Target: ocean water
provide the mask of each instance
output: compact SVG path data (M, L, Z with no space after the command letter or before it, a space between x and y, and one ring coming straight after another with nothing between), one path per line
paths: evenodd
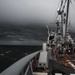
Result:
M0 24L0 72L1 72L11 65L15 62L17 61L23 57L29 54L42 49L42 43L46 41L47 37L47 30L45 26L37 25L24 25L26 26L22 25L24 26L18 25L4 25Z
M22 45L0 45L0 72L1 72L7 68L14 63L25 56L36 51L38 51L42 49L42 46L36 46Z

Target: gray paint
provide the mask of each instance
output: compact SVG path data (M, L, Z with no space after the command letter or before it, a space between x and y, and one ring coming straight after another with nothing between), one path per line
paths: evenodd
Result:
M34 53L33 53L23 58L12 65L1 73L0 75L19 75L20 73L28 62L35 56L41 51L39 51Z

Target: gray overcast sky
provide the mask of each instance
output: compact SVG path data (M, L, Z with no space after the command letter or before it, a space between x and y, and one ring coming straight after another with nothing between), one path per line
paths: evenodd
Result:
M39 22L37 21L42 22L53 22L54 19L56 14L56 10L58 6L58 5L61 0L0 0L0 21L17 22L17 23L22 22L28 22L26 21L33 22ZM70 11L71 15L70 14L71 23L72 21L74 25L75 22L74 19L75 13L75 9L74 11L72 7L71 9L71 13ZM73 5L75 5L75 2L73 2Z

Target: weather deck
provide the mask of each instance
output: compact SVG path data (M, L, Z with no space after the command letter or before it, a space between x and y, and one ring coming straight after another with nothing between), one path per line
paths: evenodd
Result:
M53 56L49 50L48 52L48 56L49 60L48 58L49 63L48 61L48 67L49 71L48 75L51 75L53 72L53 75L56 75L55 73L62 73L64 75L75 75L75 70L71 68L67 67L63 66L65 65L60 64L55 60L54 60ZM57 75L61 75L62 74L57 74Z

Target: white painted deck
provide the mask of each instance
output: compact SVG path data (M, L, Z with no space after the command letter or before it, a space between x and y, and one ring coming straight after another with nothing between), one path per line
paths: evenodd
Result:
M47 73L41 72L43 73L39 72L33 72L33 75L48 75L48 73Z
M63 74L57 73L54 74L57 75L61 75Z

